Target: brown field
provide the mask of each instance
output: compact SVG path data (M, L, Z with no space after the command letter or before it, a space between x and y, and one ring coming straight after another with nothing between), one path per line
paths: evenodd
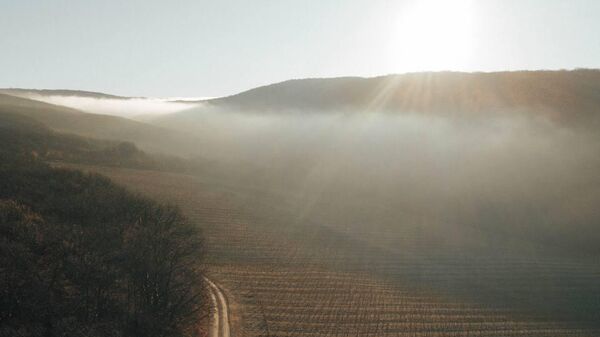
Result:
M161 200L179 205L186 215L204 229L208 275L226 291L231 310L232 336L555 336L600 336L600 329L594 322L598 308L600 269L594 261L545 259L532 260L495 257L427 254L427 243L397 248L360 239L360 235L345 230L342 224L321 224L318 217L299 217L284 197L274 192L231 186L222 181L199 177L152 171L77 166L81 168L97 171L134 190ZM564 312L555 308L568 307Z

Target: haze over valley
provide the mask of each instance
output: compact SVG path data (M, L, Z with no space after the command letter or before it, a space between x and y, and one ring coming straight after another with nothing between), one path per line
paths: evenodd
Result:
M251 5L183 2L179 8L154 1L138 5L113 3L84 5L69 1L46 4L1 5L13 19L5 19L8 35L0 39L8 48L0 63L22 65L25 60L40 73L4 66L0 96L0 336L185 336L228 337L291 336L448 337L485 336L600 336L600 74L594 30L600 7L584 0L565 5L556 1L498 2L409 0L393 1L306 4L293 1ZM49 53L39 60L30 55L33 40ZM40 25L17 30L18 23L33 23L25 13L34 13Z

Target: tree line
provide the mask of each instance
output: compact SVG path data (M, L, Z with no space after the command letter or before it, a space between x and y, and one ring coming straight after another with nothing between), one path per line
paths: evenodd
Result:
M30 148L5 146L0 151L0 336L192 336L198 333L198 320L204 313L204 295L201 279L202 243L201 234L197 226L188 222L176 207L160 204L129 192L102 176L78 171L52 168L37 158Z

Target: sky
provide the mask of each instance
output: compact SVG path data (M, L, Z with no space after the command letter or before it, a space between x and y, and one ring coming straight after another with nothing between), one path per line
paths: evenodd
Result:
M61 88L96 91L129 96L170 97L209 97L229 95L258 86L295 78L351 76L370 76L419 71L484 71L591 68L600 68L600 0L270 0L227 0L213 1L191 0L0 0L0 87Z

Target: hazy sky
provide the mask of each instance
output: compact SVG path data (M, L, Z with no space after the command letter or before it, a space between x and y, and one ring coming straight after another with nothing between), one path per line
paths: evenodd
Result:
M600 68L600 1L594 0L267 0L212 1L190 0L0 0L0 87L68 88L98 91L124 95L164 96L217 96L235 93L256 86L293 78L342 76L349 75L367 76L423 70L475 70L554 69L583 67Z

